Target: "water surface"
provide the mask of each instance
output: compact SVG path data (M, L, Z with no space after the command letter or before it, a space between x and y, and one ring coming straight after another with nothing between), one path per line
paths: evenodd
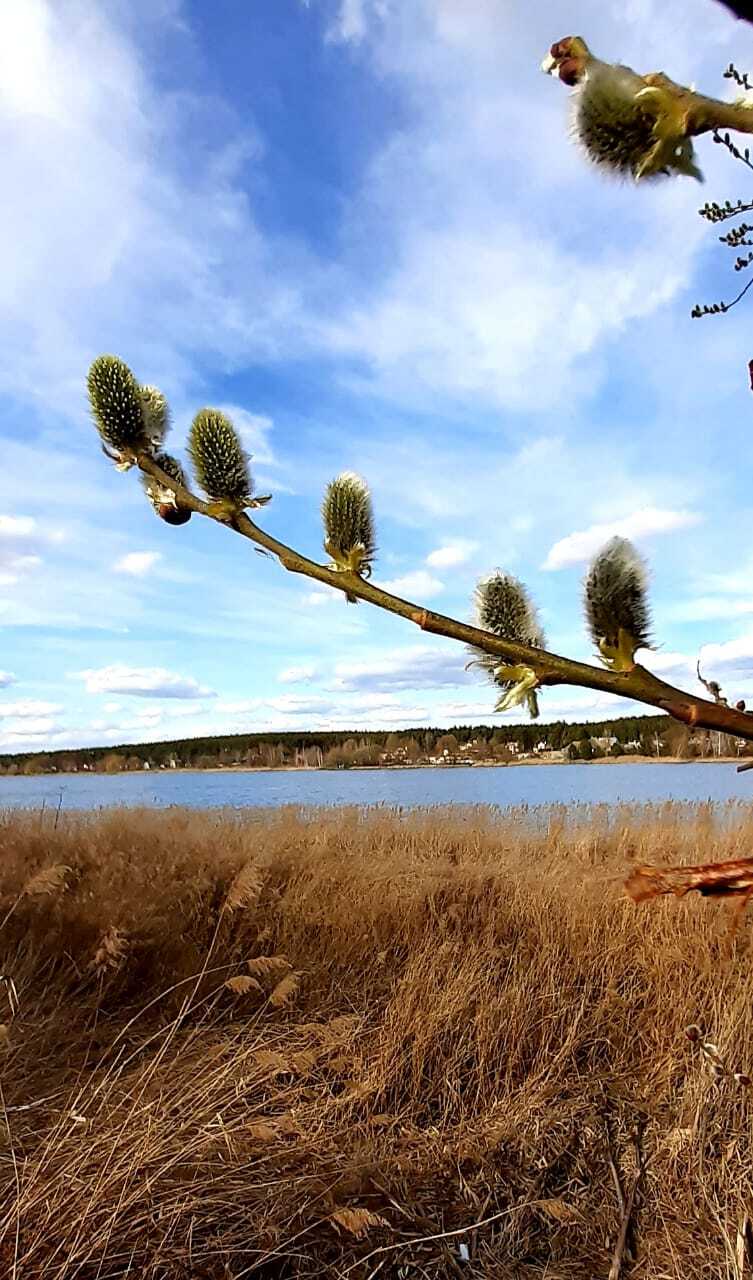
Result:
M342 771L150 771L111 776L87 774L0 778L0 808L34 808L93 809L116 806L246 807L375 805L411 808L449 804L511 806L519 805L653 803L668 800L695 802L753 801L753 773L737 774L735 764L656 764L639 764L488 767L452 767Z

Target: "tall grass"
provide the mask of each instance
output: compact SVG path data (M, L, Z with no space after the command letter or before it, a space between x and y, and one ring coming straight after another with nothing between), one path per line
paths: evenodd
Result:
M610 1156L629 1188L634 1166L633 1132L642 1125L647 1170L635 1224L635 1255L624 1272L644 1278L744 1277L744 1217L753 1200L753 1094L727 1074L714 1079L702 1050L684 1032L696 1023L737 1071L753 1070L753 977L745 927L730 949L722 908L703 900L662 901L637 909L620 889L631 862L679 862L743 856L753 851L753 815L745 808L665 806L630 810L553 809L548 815L478 809L402 814L382 810L232 814L130 811L74 816L0 814L0 942L5 1014L0 1010L0 1274L22 1280L135 1276L163 1280L258 1277L606 1277L620 1222Z

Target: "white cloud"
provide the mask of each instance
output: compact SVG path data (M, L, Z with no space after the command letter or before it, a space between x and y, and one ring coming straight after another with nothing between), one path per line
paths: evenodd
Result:
M434 568L450 568L461 565L467 562L478 548L478 544L468 540L461 539L445 544L428 554L426 564Z
M56 721L46 718L12 721L3 725L3 731L0 741L3 745L10 745L22 743L32 749L32 744L26 743L25 739L43 739L58 728Z
M61 712L63 708L56 704L44 701L30 700L19 700L11 702L0 701L0 719L24 719L38 717L47 717L55 715Z
M33 517L0 515L0 539L3 543L7 540L15 542L20 539L25 539L35 534L37 527L37 522Z
M17 194L0 208L0 235L19 250L4 261L0 287L0 335L6 355L0 389L24 401L80 417L82 376L107 334L107 347L123 353L141 378L172 389L197 381L195 353L219 355L225 368L255 352L270 354L287 331L289 342L297 329L298 283L307 255L282 240L273 247L260 236L244 185L251 165L260 160L260 145L250 118L234 118L230 105L182 86L180 92L161 91L150 77L149 66L130 33L149 43L168 32L179 59L181 42L191 36L175 21L177 6L135 0L127 6L99 6L79 0L24 0L23 6L0 5L0 48L5 69L0 82L0 126L6 186ZM192 166L184 163L187 144L199 137Z
M120 558L113 566L114 571L136 577L144 577L152 570L161 558L161 553L153 551L145 551L143 552L131 552Z
M307 593L301 597L301 603L306 607L312 607L316 608L333 603L336 600L344 601L344 597L343 593L328 586L322 585Z
M278 681L284 684L307 683L314 679L317 674L318 670L317 666L313 664L304 664L306 665L294 666L282 670L278 675Z
M42 559L38 553L44 544L58 541L62 535L57 533L42 532L36 519L30 516L18 516L0 515L0 586L12 586L31 571L41 565Z
M419 603L432 598L442 593L444 589L444 583L424 570L417 570L407 574L387 581L380 584L385 590L397 595L409 598L415 597Z
M718 671L736 672L745 676L753 676L753 631L749 631L735 639L722 643L710 643L703 646L700 651L700 663L704 674L711 673L716 679Z
M452 397L466 406L471 397L509 408L572 414L574 384L581 406L597 392L605 371L599 348L658 311L685 287L705 232L693 216L697 198L691 182L656 184L647 200L593 172L567 138L567 96L560 84L541 78L537 67L552 38L551 6L529 7L522 23L516 6L495 1L407 0L385 6L389 21L373 22L375 6L365 2L339 9L336 35L360 43L359 56L397 91L406 115L373 160L362 189L350 203L353 242L366 245L373 261L349 299L321 322L326 345L360 363L361 379L384 394L411 401ZM653 37L646 41L640 23L628 24L597 0L581 0L579 22L639 64L650 64L663 47L653 47L654 16L644 24ZM676 35L669 42L675 64L693 73L718 65L734 25L720 20L715 27L721 37L699 46ZM708 0L691 7L667 0L663 10L678 29L692 30L694 15L708 30ZM578 234L563 231L562 204ZM679 249L674 229L679 221L686 231Z
M643 508L617 521L595 524L584 530L570 534L553 545L542 567L547 570L554 570L588 561L610 539L615 536L637 539L687 528L698 524L702 517L694 512L666 510L655 508Z
M335 18L328 28L327 39L333 42L346 43L350 42L359 43L365 37L367 30L367 23L365 7L366 0L339 0L339 7Z
M414 646L382 655L375 655L373 659L358 661L346 660L335 664L333 688L354 691L370 690L377 691L409 690L453 687L465 683L468 679L465 670L466 657L459 645L453 650L423 646Z
M720 596L706 596L679 602L668 607L666 614L672 621L687 622L694 622L742 617L753 613L753 597L746 600Z
M121 665L113 665L97 669L90 669L77 673L77 678L83 679L88 693L117 693L143 697L189 699L215 696L212 690L200 685L195 679L177 674L163 668L138 668Z

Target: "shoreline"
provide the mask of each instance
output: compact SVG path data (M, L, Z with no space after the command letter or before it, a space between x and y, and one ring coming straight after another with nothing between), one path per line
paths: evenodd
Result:
M26 777L59 779L84 776L91 777L111 777L195 773L218 774L259 773L328 773L414 771L425 769L448 770L467 768L481 769L538 768L572 766L649 765L721 765L738 764L747 758L734 756L695 758L671 756L654 757L630 754L616 757L604 757L592 760L551 760L533 759L502 761L459 762L455 764L406 764L354 765L341 769L328 769L318 766L299 766L295 765L273 766L232 765L201 768L194 766L180 766L173 768L134 769L110 772L99 769L93 769L64 772L44 772L28 774L0 775L0 784L6 777L13 781Z

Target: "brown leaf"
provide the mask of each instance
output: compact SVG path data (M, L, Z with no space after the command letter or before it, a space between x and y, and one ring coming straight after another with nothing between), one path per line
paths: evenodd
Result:
M248 1133L251 1138L261 1142L270 1142L276 1140L278 1136L278 1132L274 1124L264 1120L260 1120L252 1123L248 1128Z
M65 864L57 864L38 871L27 883L22 892L24 896L38 896L51 895L66 888L72 868Z
M294 973L290 973L279 982L273 990L269 998L269 1003L275 1008L281 1008L287 1005L297 992L299 985L299 975Z
M560 1197L554 1197L537 1202L537 1208L554 1221L562 1223L572 1223L580 1220L581 1216L577 1208Z
M386 1128L390 1127L396 1123L397 1119L394 1115L387 1113L378 1113L369 1117L369 1123L373 1126L380 1128Z
M247 961L247 967L250 974L256 977L277 977L291 968L289 961L281 955L273 956L259 956Z
M272 1050L259 1049L253 1055L256 1065L269 1076L292 1073L292 1064L281 1054Z
M225 901L225 907L231 911L256 906L263 888L265 877L259 867L250 860L240 870L235 877L228 891Z
M236 996L242 996L254 992L263 993L263 990L258 982L253 977L242 975L229 978L225 981L224 986Z
M385 1219L365 1208L340 1209L330 1216L330 1221L338 1228L357 1238L361 1238L374 1228L385 1227L389 1225Z

